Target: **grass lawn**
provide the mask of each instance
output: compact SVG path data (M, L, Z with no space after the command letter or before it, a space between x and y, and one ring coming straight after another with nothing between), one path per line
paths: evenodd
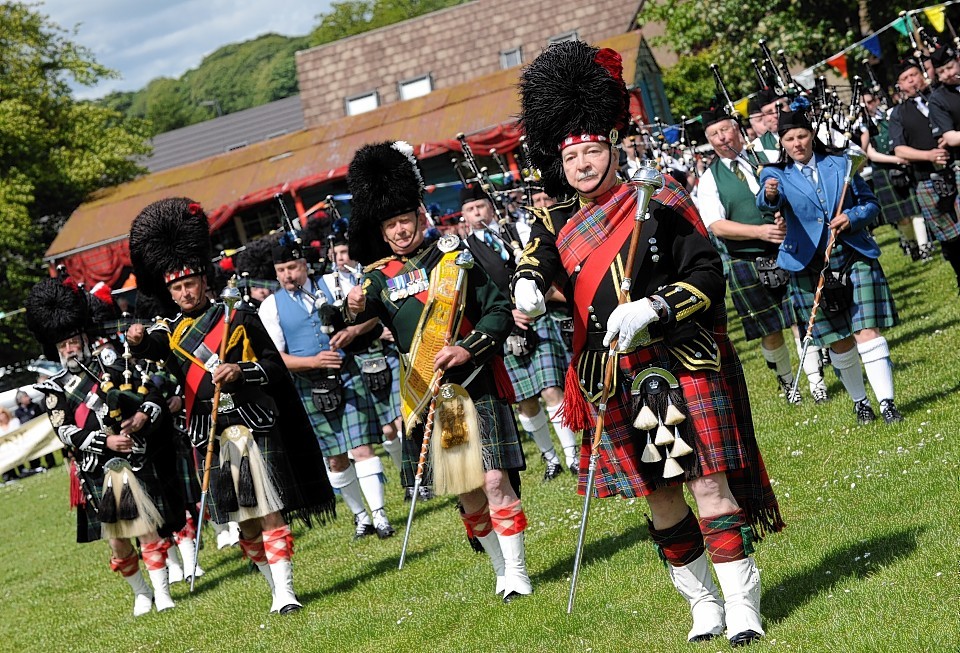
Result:
M177 609L133 620L130 587L109 570L107 544L76 545L74 515L67 510L68 478L64 467L0 488L0 640L15 651L344 651L519 652L720 651L730 649L725 640L695 645L684 642L689 625L688 606L672 587L646 535L643 501L594 500L574 615L565 612L582 502L569 475L542 485L543 464L530 441L522 495L529 521L526 543L535 595L504 606L493 594L494 579L487 558L470 551L452 499L419 503L405 569L397 571L403 529L391 540L351 542L352 522L344 515L328 527L296 530L295 585L306 609L288 618L267 614L271 602L262 577L250 570L237 549L204 548L200 562L206 571L192 596L183 582L172 587ZM801 407L787 406L753 342L747 347L736 319L730 324L749 379L758 436L788 527L759 545L766 639L750 650L903 652L960 650L960 427L960 308L953 274L945 262L911 263L899 251L892 228L877 231L884 250L882 261L897 302L902 324L886 332L894 361L898 403L907 420L899 426L856 426L852 405L832 371L826 371L832 401L816 408L807 395ZM395 469L388 468L388 511L396 527L405 524L406 510Z

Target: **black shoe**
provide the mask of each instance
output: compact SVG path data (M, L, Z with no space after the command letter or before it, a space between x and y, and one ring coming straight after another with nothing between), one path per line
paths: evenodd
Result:
M370 523L361 523L359 516L355 516L355 521L356 527L353 539L355 541L365 537L377 534L376 528Z
M404 502L406 503L411 502L414 494L414 487L406 487L404 494Z
M778 377L779 387L788 404L795 405L799 405L802 400L799 391L795 391L791 380Z
M742 647L762 638L762 635L752 630L748 630L741 632L730 638L730 643L732 647Z
M374 528L379 539L385 539L395 535L395 530L389 522L385 515L382 511L375 511L373 516Z
M829 401L829 397L827 391L825 387L815 387L811 392L813 398L816 405L824 404Z
M904 422L904 418L895 405L893 399L889 400L884 400L880 402L880 412L886 424L888 424Z
M435 495L429 487L425 486L421 486L419 490L419 501L427 501L433 499Z
M563 470L561 464L558 462L554 463L547 463L543 478L544 482L550 481L560 476Z
M278 611L280 615L285 615L294 613L300 611L302 608L302 606L295 603L289 604L283 607Z
M579 467L577 463L573 463L568 466L568 469L575 478L579 478Z
M872 408L868 399L865 399L855 403L855 409L858 423L863 424L867 424L876 420L876 416Z
M697 635L687 641L692 643L703 642L712 640L719 635L716 634L707 633L703 634Z

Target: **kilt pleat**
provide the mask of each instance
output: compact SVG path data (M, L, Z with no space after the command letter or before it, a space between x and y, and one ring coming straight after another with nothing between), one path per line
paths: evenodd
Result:
M841 242L836 245L829 265L832 271L839 272L849 263L850 282L853 286L853 302L847 310L834 313L824 310L822 304L818 310L812 333L814 345L823 347L843 339L865 328L888 328L898 323L898 316L892 295L878 260L864 258ZM805 331L813 305L815 292L822 258L816 257L813 265L800 272L791 273L790 296L802 331ZM850 257L855 257L851 264Z
M738 259L730 259L728 263L728 281L733 303L744 329L746 340L754 340L770 334L782 331L793 324L792 315L785 293L778 298L761 283L753 261Z
M919 206L915 189L911 184L904 188L898 188L892 184L890 171L875 167L872 176L873 190L881 208L882 220L884 224L894 225L905 219L921 215L920 204Z
M549 315L543 315L532 324L538 338L537 346L527 356L516 356L504 350L503 360L512 384L516 401L537 397L545 389L551 387L564 387L566 369L569 362L569 355L564 345L559 326Z
M940 242L952 240L960 237L960 222L957 217L960 213L960 195L951 197L941 198L935 193L933 181L927 180L918 182L916 196L921 212L927 226L934 238Z

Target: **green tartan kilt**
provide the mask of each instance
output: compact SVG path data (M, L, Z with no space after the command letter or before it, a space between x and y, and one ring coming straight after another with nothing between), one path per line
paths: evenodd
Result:
M510 405L490 395L484 395L479 398L474 398L475 406L479 417L484 470L522 470L526 468L524 455ZM403 438L401 477L402 486L414 487L418 462L422 445L424 425L422 421L408 436ZM421 485L429 485L433 482L430 461L428 453Z
M960 237L960 221L958 221L958 209L955 203L960 202L960 196L940 198L934 190L934 181L927 180L918 182L916 196L926 225L935 239L941 242L952 240Z
M778 297L760 282L754 261L731 258L728 262L728 279L732 300L744 329L746 340L750 341L774 333L782 331L793 324L792 313L789 309L789 303L785 291Z
M284 448L275 427L267 432L251 431L267 467L284 506L282 513L299 505L297 484L288 464L288 452ZM213 455L206 506L209 510L210 518L218 524L226 524L230 519L229 513L218 508L216 496L220 472L219 463L220 448L218 436ZM198 469L201 480L205 464L206 448L202 447L198 452ZM318 474L323 474L324 470L318 470Z
M377 415L377 423L381 426L392 422L401 415L400 386L400 364L398 352L394 344L388 341L379 340L380 350L369 350L355 354L359 366L366 359L376 358L381 356L385 357L390 368L391 380L390 386L378 392L373 392L366 383L361 371L361 376L367 392L372 398Z
M882 211L882 224L895 225L905 219L921 215L921 212L914 187L910 184L905 188L897 188L892 184L889 170L874 168L872 177L873 189Z
M569 355L563 343L563 339L557 322L547 314L537 319L532 325L537 335L538 341L536 347L527 356L516 356L508 352L505 344L503 359L507 372L513 387L515 400L520 401L538 396L542 390L551 387L564 387L566 369L569 363Z
M174 431L173 437L176 456L176 475L181 485L185 503L189 506L199 503L201 497L200 480L197 473L195 450L186 434L180 431Z
M185 521L185 508L179 485L179 480L175 478L161 478L155 466L149 462L133 474L151 499L161 515L163 522L157 533L162 537L167 537L183 528ZM88 498L84 505L77 507L77 543L85 543L101 540L101 523L93 506ZM102 467L92 472L83 472L78 469L84 481L86 492L92 495L96 505L100 505L102 498L104 476ZM107 462L110 458L104 458L103 463Z
M838 242L830 259L830 270L840 272L852 257L856 257L849 267L850 281L853 287L853 301L847 310L831 314L819 306L813 328L813 343L821 348L843 339L865 328L887 328L895 325L899 320L892 295L879 261L862 257L855 251ZM815 292L823 257L818 254L813 263L801 272L792 272L789 285L790 295L803 336L812 310Z
M329 413L323 413L314 404L311 397L311 373L293 373L292 377L314 431L324 457L330 457L346 453L352 449L362 445L372 445L382 441L382 432L374 398L364 385L358 362L354 356L348 355L343 360L343 364L340 370L343 387L343 401L339 410Z

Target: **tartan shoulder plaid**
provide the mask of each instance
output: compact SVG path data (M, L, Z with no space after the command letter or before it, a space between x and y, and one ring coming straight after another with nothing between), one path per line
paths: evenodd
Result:
M184 359L184 355L177 349L193 353L203 341L206 336L223 314L223 305L214 303L206 312L186 327L181 328L184 319L189 319L181 316L181 322L175 328L171 336L171 348L179 358Z

